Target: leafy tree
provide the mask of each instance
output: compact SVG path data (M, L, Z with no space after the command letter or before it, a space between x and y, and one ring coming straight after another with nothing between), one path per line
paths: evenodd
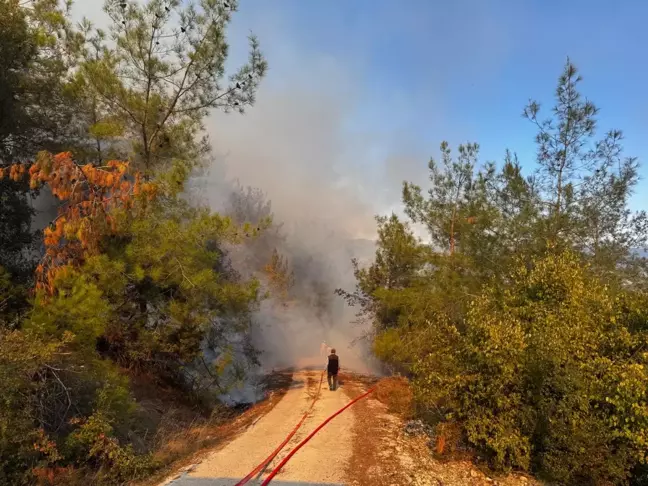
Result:
M490 257L495 260L499 269L509 269L514 257L524 254L532 254L544 247L542 231L542 205L535 177L525 178L522 174L522 168L517 156L507 151L505 157L504 163L500 171L489 181L488 188L493 207L498 211L492 229L494 238L490 239L494 246L490 248Z
M19 6L17 1L3 0L0 4L0 14L4 20L0 32L0 58L5 66L0 77L0 125L1 159L5 161L12 156L13 149L16 143L15 138L16 132L20 132L28 116L25 105L20 103L19 96L24 87L31 63L37 52L30 33L25 13Z
M9 329L18 327L21 321L23 312L29 307L27 286L16 281L15 276L0 266L0 328L5 329Z
M45 343L31 335L19 331L2 329L0 333L0 387L2 391L2 400L0 404L0 480L6 484L23 484L28 482L30 468L36 466L38 458L33 445L38 436L38 429L35 422L39 416L35 401L39 395L42 382L32 379L47 362L51 363L54 354L60 350L61 342L53 339ZM33 400L25 400L26 396Z
M167 167L174 158L196 163L208 148L205 138L197 143L195 138L202 128L202 120L212 108L242 110L254 102L254 94L266 67L255 36L250 38L251 48L249 62L232 75L227 84L223 81L228 50L224 32L237 6L237 1L228 2L202 1L199 5L172 0L150 0L144 4L109 0L105 4L105 10L112 22L108 33L94 29L85 21L86 48L76 84L78 90L88 95L92 124L89 131L96 143L96 159L104 159L104 150L122 149L127 157L147 173L158 167Z
M287 299L289 291L294 284L294 272L291 271L287 259L278 253L277 249L274 249L269 263L265 265L264 270L270 282L271 288L273 288L280 298Z
M249 224L258 231L263 230L256 238L248 238L244 245L230 249L239 271L260 276L264 273L267 265L275 271L284 265L287 272L283 277L287 278L290 272L283 256L277 253L278 248L283 247L286 242L286 238L282 231L283 224L275 222L271 202L265 193L258 188L244 187L237 181L229 193L224 212L238 225Z
M15 0L1 0L0 11L5 21L0 31L0 58L6 68L0 78L2 121L0 129L0 160L2 165L25 161L41 150L53 151L72 148L80 144L78 126L75 120L78 110L74 100L67 89L67 84L71 71L76 65L82 39L72 26L70 19L71 2L66 2L62 8L56 0L30 0L22 2Z
M418 277L420 269L424 266L429 253L422 247L413 234L408 224L402 221L393 213L389 218L379 216L375 218L378 224L378 239L375 260L369 268L361 268L357 260L352 260L357 284L354 292L348 292L343 289L337 289L336 293L344 298L350 306L359 306L359 317L373 319L377 329L382 329L394 326L398 324L399 309L391 307L387 302L383 303L379 292L383 292L382 297L391 290L398 291L412 286Z
M71 27L69 19L69 4L61 8L55 0L37 0L22 2L15 0L1 0L0 13L3 19L0 29L0 60L5 68L0 76L0 170L9 170L11 164L27 161L40 150L79 146L77 128L74 122L75 106L66 89L68 74L75 61L75 51L80 39ZM0 264L8 272L16 286L29 285L39 250L37 242L39 235L30 228L34 214L30 201L34 194L24 180L5 177L0 179L0 201L2 208L0 219ZM26 301L23 297L22 304L17 309L25 307Z
M55 297L37 298L31 317L23 325L21 330L0 331L0 374L2 381L3 400L0 404L0 457L3 461L0 476L8 484L31 484L39 478L69 484L79 478L78 469L91 464L99 468L98 480L105 483L144 476L154 465L146 455L137 456L129 446L122 446L128 437L117 431L128 425L135 408L128 389L128 382L109 361L100 358L95 351L95 339L105 328L109 310L98 287L69 269L58 274L55 283L59 292Z
M387 365L411 376L418 414L435 425L440 452L452 431L459 431L460 440L476 449L497 469L516 468L533 471L558 484L624 484L645 474L646 383L644 345L646 338L646 263L633 254L645 244L645 214L628 209L628 201L637 182L637 160L623 157L621 132L612 130L600 140L595 139L597 109L579 94L577 70L568 62L559 81L551 119L540 121L538 103L531 102L524 114L538 126L538 171L526 178L516 156L507 151L501 168L489 163L477 169L477 145L463 146L454 160L446 143L442 145L442 167L430 162L431 188L425 197L420 186L405 182L402 193L408 218L426 225L430 244L415 240L405 221L379 219L378 252L369 268L356 268L356 292L338 291L373 322L374 351Z
M263 283L268 295L276 297L285 304L298 297L293 292L295 281L294 262L290 262L284 254L289 250L286 236L283 230L283 224L275 221L271 202L265 193L257 188L243 187L237 180L230 191L226 205L225 214L229 215L236 224L250 224L260 232L257 237L246 239L245 244L228 249L239 272L257 277Z
M506 177L515 172L510 157L500 175L492 162L478 169L478 144L459 145L457 160L453 158L449 146L445 141L441 146L443 164L441 168L433 159L429 163L431 185L426 199L423 195L421 187L409 182L403 183L403 199L406 214L411 220L425 225L433 248L438 251L434 261L435 269L450 276L457 274L471 275L473 279L472 289L486 278L498 276L502 268L502 261L511 250L507 251L509 227L504 228L505 220L498 205L522 202L518 201L506 202L506 198L521 196L518 192L525 184L514 188L513 181Z
M37 289L54 296L59 292L56 283L59 274L73 268L89 272L89 282L95 282L119 312L113 317L111 327L103 333L106 350L124 364L143 366L165 363L161 356L166 354L168 363L188 362L198 357L201 343L212 321L219 316L244 316L248 307L256 298L256 282L245 286L220 278L218 272L223 255L219 248L225 241L242 241L244 234L254 234L256 228L234 226L230 220L202 209L191 208L175 198L181 189L177 186L186 176L186 170L182 165L154 182L144 182L139 172L128 174L128 163L109 161L105 167L77 166L67 152L53 156L43 152L29 171L32 186L47 184L53 195L64 203L56 220L45 232L46 254L37 269ZM65 326L76 325L72 318ZM24 172L23 166L17 166L16 171Z
M432 158L429 163L431 187L428 200L423 198L420 187L405 181L403 187L403 200L406 206L406 214L414 221L423 223L428 229L434 244L451 255L455 252L457 242L475 221L477 217L473 212L471 207L477 189L474 171L479 147L475 144L459 145L459 158L453 161L448 143L444 142L441 146L443 171Z
M585 254L592 257L595 262L609 269L627 260L631 251L645 245L646 216L644 212L634 214L627 209L628 200L638 179L636 158L623 157L622 134L620 130L610 130L599 142L594 139L596 130L598 109L591 101L584 99L577 88L582 79L574 65L568 60L558 82L555 104L552 109L553 116L545 120L540 119L540 105L533 100L524 110L524 116L538 126L536 141L538 148L537 162L539 166L537 178L543 199L543 213L546 217L545 236L548 241L576 247Z
M237 245L261 231L261 225L237 224L229 218L186 203L181 196L190 173L207 149L206 139L199 140L202 119L211 108L242 109L250 105L266 65L253 38L250 62L231 78L228 88L223 80L227 48L223 33L232 11L210 0L197 5L151 1L144 5L107 2L106 9L114 21L109 36L84 23L79 31L71 27L68 1L62 8L56 0L0 1L0 14L8 21L0 26L0 54L9 68L0 77L0 109L13 124L0 124L0 293L0 482L11 484L52 483L73 484L91 475L96 483L120 484L149 475L157 465L146 451L132 446L138 407L132 399L126 372L143 371L201 397L223 387L245 367L239 362L237 336L246 334L260 292L256 279L241 279L229 265L225 248ZM34 236L30 232L32 213L27 202L43 186L57 201L58 215L42 233L43 253L35 272L35 288L31 290L33 268L28 255ZM208 364L202 356L206 346L216 353L216 361ZM206 368L210 380L194 380L194 370ZM256 350L245 344L243 359L253 362Z
M445 413L463 421L467 440L485 451L496 466L511 466L527 469L533 465L538 472L562 484L609 481L615 483L624 481L635 462L645 457L644 433L647 422L643 413L646 397L634 391L647 385L648 376L643 371L643 359L637 355L647 337L643 334L631 333L625 323L631 315L619 305L610 292L583 269L577 257L568 253L548 256L535 261L530 271L525 263L517 268L513 285L502 295L488 287L475 302L467 318L467 327L458 347L459 353L453 374L446 375L435 372L437 355L423 358L415 368L417 391L431 403L444 403Z
M7 408L27 399L22 414L7 414L6 428L25 427L27 432L19 439L8 436L2 452L14 451L35 474L67 474L70 463L95 464L99 477L106 481L123 481L144 475L154 466L149 456L136 454L122 433L135 409L125 380L117 374L109 358L127 369L150 372L162 380L170 380L198 395L204 394L204 381L192 380L192 371L199 366L214 374L210 385L222 389L231 368L242 368L234 358L237 334L245 334L249 327L249 314L258 299L257 281L242 281L223 270L223 244L242 242L245 234L255 235L251 225L234 225L231 220L202 208L192 208L178 197L189 170L182 163L150 182L124 162L108 161L105 166L77 165L68 152L55 155L41 153L28 172L24 165L13 165L6 175L16 179L28 177L32 188L44 184L61 202L58 218L44 233L45 256L37 270L37 284L33 309L16 338L27 357L34 355L28 348L45 342L53 351L29 364L14 359L19 350L5 349L8 361L0 363L1 373L16 373L16 390L6 398ZM206 364L202 355L207 342L218 352L215 365ZM40 443L37 454L27 452L29 441ZM17 463L13 472L20 478L26 473ZM254 359L253 349L247 357ZM0 346L10 346L10 340Z
M29 203L27 184L16 182L7 178L0 181L0 204L2 208L0 215L0 266L4 267L15 279L17 283L24 283L28 281L33 270L33 265L29 258L29 250L33 248L34 236L31 230L31 222L34 212Z
M3 0L0 4L0 15L4 19L0 29L0 61L4 67L0 76L0 170L7 164L8 160L15 156L16 152L20 153L21 138L31 124L29 120L28 107L21 100L21 95L27 83L32 62L37 52L25 13L16 1ZM8 179L0 183L0 202L2 209L0 216L0 264L12 274L28 272L22 252L32 241L30 225L33 212L28 204L25 185Z
M243 187L237 180L229 195L225 212L233 218L233 220L240 224L247 222L254 224L261 224L272 219L273 215L271 202L263 191L257 188L249 187ZM282 225L279 223L276 233L280 230Z

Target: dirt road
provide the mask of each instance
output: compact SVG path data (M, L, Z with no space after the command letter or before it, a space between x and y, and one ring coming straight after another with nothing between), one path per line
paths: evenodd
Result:
M170 484L174 486L231 486L235 484L271 453L287 436L310 406L318 389L321 375L321 371L303 371L295 374L290 389L274 408L246 431L223 448L211 454L192 470ZM346 465L352 454L354 413L343 413L332 421L311 440L308 445L297 453L272 482L273 485L338 485L345 484ZM319 399L303 424L283 450L267 468L268 472L285 457L289 451L323 421L350 401L341 384L337 391L330 391L324 378ZM247 484L260 484L255 480Z
M301 449L291 459L271 482L272 486L326 486L347 485L398 486L402 485L421 486L529 486L537 484L525 477L515 476L492 478L469 461L440 461L433 458L427 445L427 437L408 437L403 432L403 421L399 416L389 412L388 407L376 398L377 392L353 405L326 425ZM211 451L176 479L164 482L159 486L233 486L267 457L287 437L309 408L319 389L321 371L301 371L295 373L289 389L274 407L232 440ZM324 377L319 398L303 424L274 460L256 477L246 484L258 486L273 468L303 439L331 415L367 390L368 380L358 375L341 374L339 390L330 391Z

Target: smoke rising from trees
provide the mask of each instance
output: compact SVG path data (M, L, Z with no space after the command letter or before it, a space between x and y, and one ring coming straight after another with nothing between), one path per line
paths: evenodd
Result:
M359 198L362 188L358 182L343 179L336 169L353 164L353 153L340 128L343 121L342 103L326 97L314 98L305 93L289 96L265 92L259 96L257 107L238 120L226 119L217 115L210 120L209 130L214 156L211 166L194 185L195 193L215 210L225 211L236 219L257 222L270 215L274 225L232 257L236 268L245 273L262 267L275 249L286 259L295 279L287 301L275 298L264 301L256 317L257 325L254 339L263 350L261 361L266 368L300 365L321 365L324 359L318 355L322 340L338 349L345 367L366 372L366 349L362 337L366 330L354 322L356 312L333 293L336 288L352 286L354 282L351 258L367 259L373 256L375 232L374 209Z

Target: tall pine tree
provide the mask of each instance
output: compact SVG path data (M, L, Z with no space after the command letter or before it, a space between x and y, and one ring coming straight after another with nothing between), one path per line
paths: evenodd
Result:
M87 105L90 109L90 133L95 142L95 159L104 159L106 152L120 152L147 173L168 166L175 158L194 165L210 149L206 139L199 140L203 119L211 109L235 110L241 112L253 103L257 87L266 70L266 64L255 37L251 35L249 61L235 73L225 79L225 64L228 54L225 31L238 2L203 1L198 4L176 0L149 0L143 4L118 0L107 0L104 9L112 21L107 33L85 22L86 48L76 84L78 91L87 97Z

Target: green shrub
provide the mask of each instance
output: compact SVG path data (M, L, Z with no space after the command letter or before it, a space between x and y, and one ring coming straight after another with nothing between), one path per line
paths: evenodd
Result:
M645 462L648 451L648 401L646 395L648 379L643 348L647 337L642 333L633 333L626 324L639 325L638 314L629 304L629 296L615 297L609 289L592 278L573 254L564 253L535 260L531 270L520 264L510 288L501 296L488 287L474 302L466 318L465 331L457 342L457 347L444 350L447 357L456 356L452 371L438 366L439 353L431 353L416 363L414 386L417 399L442 412L442 417L460 421L467 441L485 453L495 468L534 469L548 479L565 484L599 483L607 481L617 484L625 482L635 463Z

